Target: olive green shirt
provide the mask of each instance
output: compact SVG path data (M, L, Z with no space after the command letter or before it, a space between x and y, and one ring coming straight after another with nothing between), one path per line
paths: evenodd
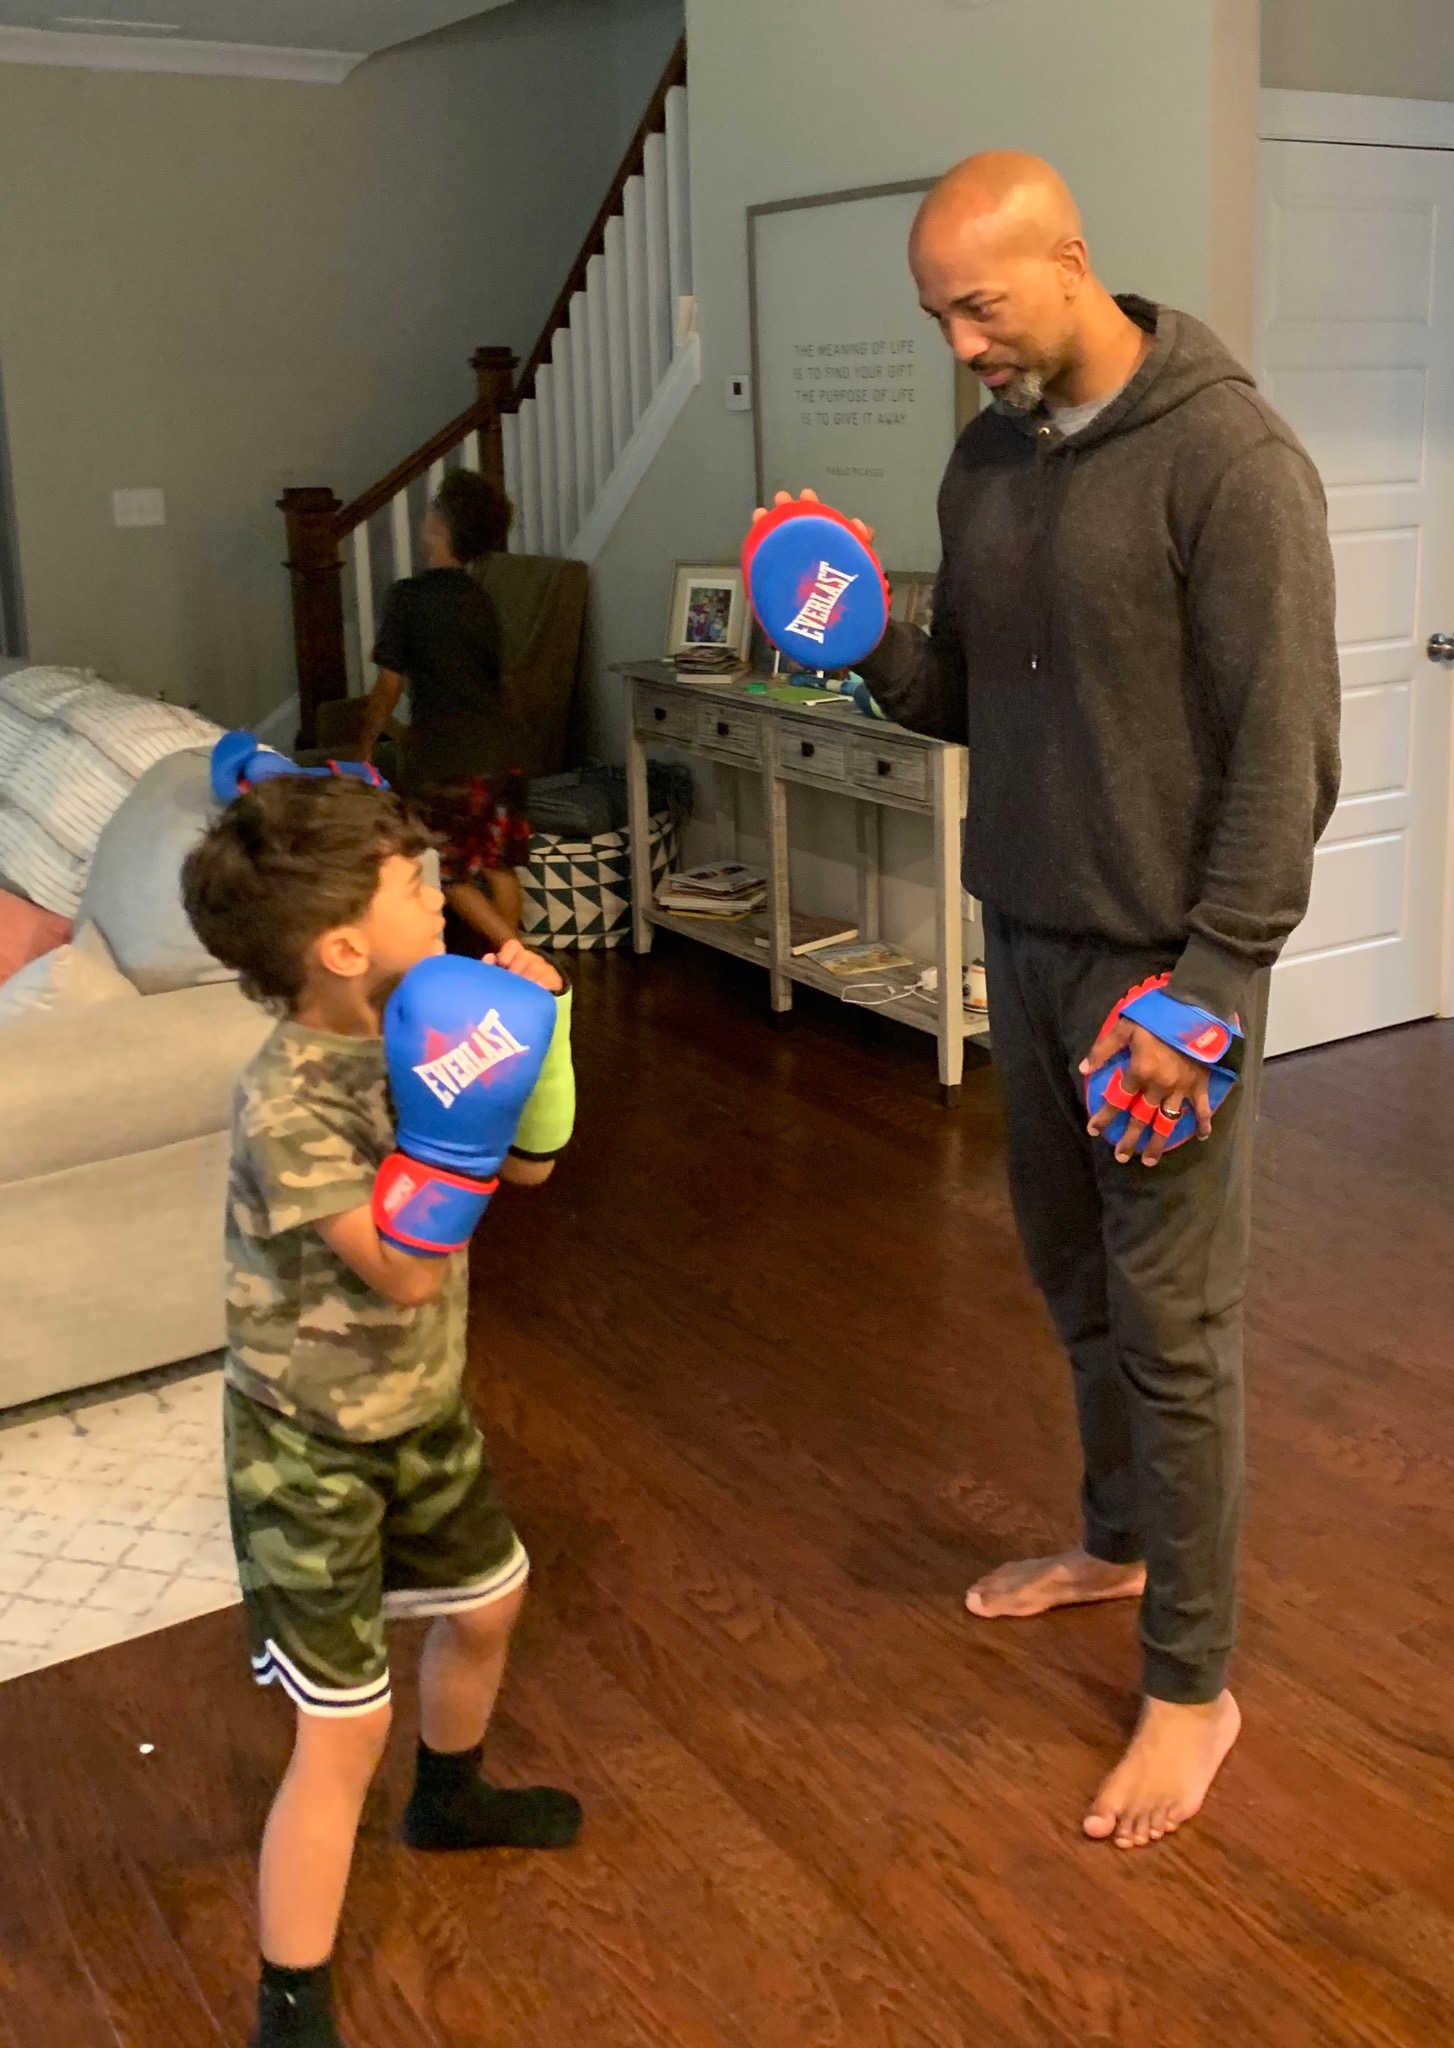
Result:
M457 1396L464 1369L467 1298L467 1254L450 1254L446 1283L433 1301L415 1308L395 1304L373 1289L330 1250L314 1224L368 1203L377 1169L395 1145L394 1120L381 1039L340 1036L284 1020L276 1027L240 1080L234 1101L225 1239L228 1343L224 1378L244 1395L325 1436L371 1442L400 1435L438 1417Z

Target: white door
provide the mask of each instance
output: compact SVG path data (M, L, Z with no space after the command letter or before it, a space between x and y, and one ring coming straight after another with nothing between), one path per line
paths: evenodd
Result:
M1338 586L1337 628L1343 693L1341 802L1318 850L1310 909L1274 974L1268 1051L1284 1052L1438 1012L1446 941L1453 669L1429 657L1430 636L1454 631L1454 151L1275 141L1262 144L1256 367L1260 387L1303 439L1326 484Z

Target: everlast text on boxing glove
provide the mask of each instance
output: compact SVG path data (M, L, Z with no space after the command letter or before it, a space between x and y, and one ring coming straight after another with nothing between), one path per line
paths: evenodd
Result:
M397 1149L380 1167L373 1190L372 1215L381 1237L402 1250L420 1256L441 1256L465 1247L498 1184L498 1172L546 1063L557 1026L557 998L522 977L483 962L447 955L425 959L406 974L386 1006L383 1032L385 1056L397 1115Z

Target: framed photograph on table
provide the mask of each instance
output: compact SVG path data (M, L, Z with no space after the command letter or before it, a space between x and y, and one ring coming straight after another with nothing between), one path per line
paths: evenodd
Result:
M740 566L678 564L675 573L665 651L669 659L685 653L698 655L723 650L743 663L747 662L752 622Z

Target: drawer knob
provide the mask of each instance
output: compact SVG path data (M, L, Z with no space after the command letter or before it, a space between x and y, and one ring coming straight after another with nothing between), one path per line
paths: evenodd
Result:
M730 726L728 722L724 720L718 720L716 728L718 737L728 737L730 733Z
M667 715L665 707L659 706L654 707L654 717L659 722L665 722Z
M800 750L803 758L810 758L814 756L815 752L815 747L814 743L804 741L800 743Z
M889 760L879 759L877 763L877 771L879 775L884 777L889 776L892 772L892 764Z

